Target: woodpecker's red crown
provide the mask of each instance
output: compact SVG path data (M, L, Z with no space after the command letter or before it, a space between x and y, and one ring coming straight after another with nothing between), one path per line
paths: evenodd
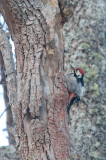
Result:
M79 72L83 75L84 75L84 72L82 68L77 68L75 69L80 71Z

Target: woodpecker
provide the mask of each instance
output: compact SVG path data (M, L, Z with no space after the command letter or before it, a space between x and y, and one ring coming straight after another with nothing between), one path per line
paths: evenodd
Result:
M67 108L67 113L69 114L70 109L72 105L76 100L77 104L78 107L78 103L83 95L84 87L84 72L82 68L75 68L71 66L74 71L74 72L68 75L66 79L66 83L68 91L70 95L69 97L70 101L69 106Z

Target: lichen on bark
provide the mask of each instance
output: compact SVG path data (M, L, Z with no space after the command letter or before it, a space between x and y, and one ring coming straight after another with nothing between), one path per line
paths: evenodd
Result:
M106 5L105 1L91 1L85 0L80 2L76 7L73 15L70 19L64 26L64 32L65 62L64 64L65 72L70 69L69 63L76 67L80 67L84 69L85 73L84 79L85 83L85 92L81 102L78 109L76 106L72 106L70 114L71 118L70 123L71 123L70 127L71 143L73 147L71 147L71 153L74 158L83 160L100 159L105 160L105 145L104 140L105 136L104 129L104 115L106 114L103 106L105 105L105 97L106 91L104 90L105 86L105 78L106 74L105 70L106 62L105 51L106 47L105 28L105 15Z

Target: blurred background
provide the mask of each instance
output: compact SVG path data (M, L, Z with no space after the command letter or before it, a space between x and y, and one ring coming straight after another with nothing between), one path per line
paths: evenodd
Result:
M7 100L8 101L7 93L4 92L7 92L6 85L6 83L5 85L3 81L3 83L1 82L3 77L4 72L3 74L3 72L2 59L0 54L0 63L1 61L0 68L0 146L5 146L9 145L8 136L9 136L7 130L7 114L6 110L9 110L10 109L9 106L6 106L5 97ZM0 27L8 36L9 41L11 45L11 49L13 54L14 60L15 62L15 51L14 44L9 33L7 24L6 23L2 15L0 13Z

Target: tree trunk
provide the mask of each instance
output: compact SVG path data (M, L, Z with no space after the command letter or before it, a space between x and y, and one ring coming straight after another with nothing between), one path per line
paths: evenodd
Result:
M60 11L59 6L57 0L53 1L22 1L18 1L12 0L7 2L6 0L0 0L0 9L9 27L12 38L14 40L16 52L17 62L17 97L16 104L13 109L14 120L16 124L17 128L17 135L19 139L17 140L17 144L20 156L21 159L26 160L38 159L63 160L70 159L70 153L69 132L67 126L67 116L66 112L67 108L68 96L67 91L64 85L63 78L63 54L64 50Z

